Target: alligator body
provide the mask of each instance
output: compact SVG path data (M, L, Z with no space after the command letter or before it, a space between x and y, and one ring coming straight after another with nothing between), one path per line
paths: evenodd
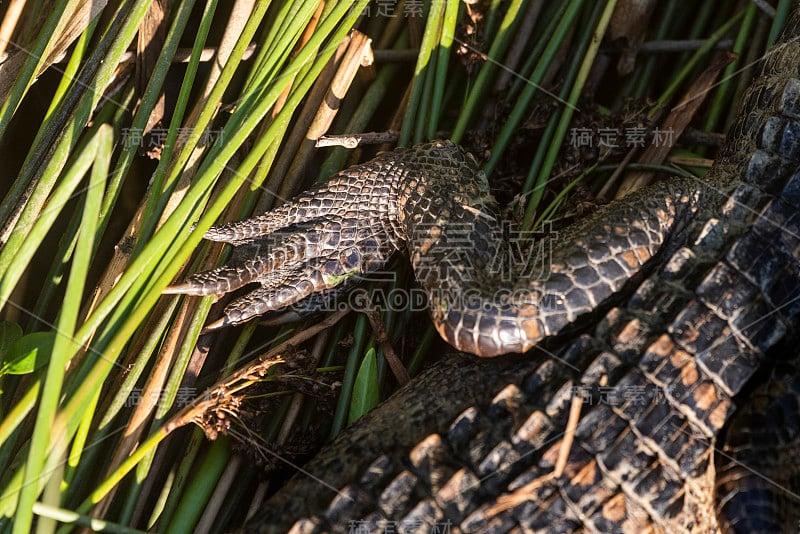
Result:
M558 532L795 532L799 516L800 400L797 329L800 324L800 179L771 156L757 150L747 169L772 176L772 194L744 182L736 187L716 217L692 226L673 252L658 259L656 271L629 288L630 293L587 328L549 340L523 355L485 361L457 354L436 365L340 436L268 503L246 530L254 532L357 532L488 532L525 531ZM582 397L581 415L562 475L553 476L573 397Z
M593 247L573 265L573 251L556 256L574 267L568 278L582 290L563 295L563 308L541 312L537 329L520 322L507 327L539 343L525 354L486 361L456 353L430 369L344 433L311 462L248 523L247 532L297 532L796 532L800 515L800 235L800 43L790 35L767 58L763 73L747 94L727 144L707 179L658 184L628 202L610 205L583 227L590 243L609 243L606 258L591 258ZM485 327L481 317L460 309L451 321L442 307L432 313L442 335L457 346L490 356L509 335L503 314ZM615 253L616 239L630 220L632 207L646 199L656 204L658 236L632 238ZM386 173L387 184L396 178L398 168L420 166L412 151L393 154L341 176ZM444 273L419 274L420 257L437 245L411 231L406 237L420 284L447 282ZM601 262L614 257L625 276L603 286ZM569 413L580 407L576 426L568 425ZM480 339L481 327L491 334L485 344ZM789 26L794 31L800 26L796 13ZM513 338L509 347L529 346Z

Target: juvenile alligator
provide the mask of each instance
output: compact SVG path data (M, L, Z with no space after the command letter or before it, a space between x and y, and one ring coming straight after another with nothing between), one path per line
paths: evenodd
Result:
M559 237L547 278L505 280L496 268L509 263L496 204L474 159L449 141L396 150L343 172L277 210L249 220L213 228L205 237L238 245L232 265L195 276L170 291L197 294L225 293L257 281L262 287L231 304L212 328L240 322L334 290L354 275L379 269L394 250L408 250L417 281L428 293L433 321L443 338L460 350L483 356L528 352L487 361L457 353L436 365L345 432L288 484L248 523L250 531L345 532L517 531L588 532L796 532L800 524L800 421L800 129L800 17L795 12L786 35L765 61L764 72L749 89L725 147L705 179L671 179L607 206ZM554 472L574 397L582 398L580 418L562 471Z

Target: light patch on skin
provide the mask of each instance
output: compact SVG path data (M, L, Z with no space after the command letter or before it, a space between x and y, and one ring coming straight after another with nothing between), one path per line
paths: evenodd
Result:
M540 411L538 410L533 412L516 433L516 438L529 442L531 442L539 436L549 432L552 426L547 419L547 417Z
M695 365L691 364L686 364L681 369L681 383L686 386L689 386L696 383L698 379L699 374Z
M532 341L535 340L539 340L543 337L541 328L537 319L532 319L530 320L525 320L521 322L522 329L524 330L527 339Z
M675 347L675 345L667 334L663 334L647 349L658 356L667 357L671 355Z
M603 505L602 512L603 517L616 523L626 517L626 506L624 493L620 492L610 499Z
M676 369L681 368L693 361L693 357L689 354L682 350L676 349L672 355L670 355L670 361Z
M430 250L436 242L436 240L432 239L426 239L420 244L419 248L421 255L427 255Z
M593 460L583 467L572 480L571 482L578 484L582 486L586 486L590 488L598 482L598 468L595 461Z
M715 388L710 383L702 383L697 387L693 393L693 397L699 408L703 410L708 410L718 399Z
M647 247L639 247L633 250L639 259L639 261L642 265L652 257L650 251Z
M622 343L633 343L637 341L640 335L642 328L641 322L637 317L627 322L617 336L617 340Z
M322 275L323 282L330 287L333 287L343 282L347 279L357 274L357 271L353 271L340 275L328 275L324 273L321 273Z
M629 250L622 253L617 256L631 269L634 269L640 265L638 259L633 251Z
M525 304L520 306L519 306L517 315L520 317L538 317L539 313L539 309L537 305L533 304Z
M731 401L725 398L723 401L719 403L715 409L708 415L709 424L718 430L722 428L725 425L730 407Z

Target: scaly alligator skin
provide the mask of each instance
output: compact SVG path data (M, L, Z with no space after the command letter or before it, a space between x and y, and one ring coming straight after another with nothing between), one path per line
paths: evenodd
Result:
M800 378L798 351L800 312L800 42L787 35L767 58L763 74L748 92L726 146L708 176L701 180L674 179L609 205L559 238L548 278L505 283L494 270L505 249L498 237L497 208L473 159L451 143L439 142L390 153L350 169L271 214L213 229L206 237L239 245L233 266L195 276L169 291L196 294L224 293L256 280L263 287L231 305L214 327L237 323L333 288L354 274L378 269L395 249L408 248L417 279L430 296L433 320L442 336L459 349L485 356L528 350L526 354L482 361L461 354L447 358L342 434L297 476L268 502L245 530L265 532L432 532L536 531L547 532L797 532L800 513ZM563 473L553 474L573 397L584 399ZM796 13L788 28L800 28Z

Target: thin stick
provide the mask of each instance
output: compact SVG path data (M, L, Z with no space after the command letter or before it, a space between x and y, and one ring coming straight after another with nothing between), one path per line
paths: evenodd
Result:
M399 384L403 386L409 382L410 378L403 364L391 345L388 334L385 329L379 311L369 306L367 309L363 310L371 325L376 339L380 345L386 360Z
M556 478L560 477L563 473L565 468L574 438L580 416L583 399L580 395L575 395L572 399L569 416L563 439L560 446L559 453L553 473Z
M393 143L397 141L399 133L391 129L384 132L375 132L356 134L326 135L317 139L315 147L319 148L321 147L340 146L351 149L363 145L389 143Z

